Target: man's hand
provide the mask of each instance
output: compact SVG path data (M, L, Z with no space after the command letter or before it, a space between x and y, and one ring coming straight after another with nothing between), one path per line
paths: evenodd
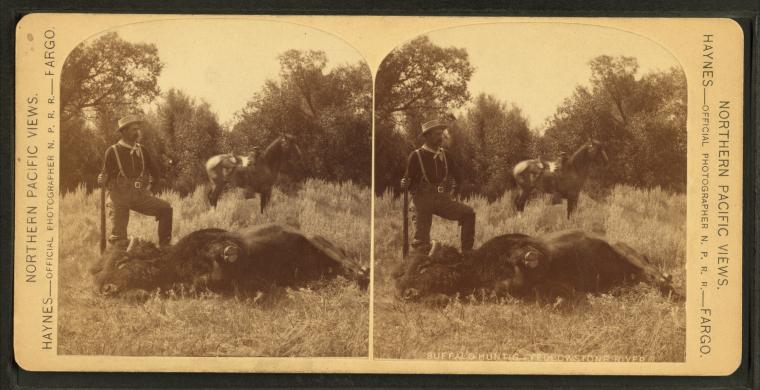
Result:
M401 189L405 191L406 190L409 188L410 181L409 178L404 177L404 178L401 179Z
M107 177L105 173L101 172L97 177L97 184L102 186L105 182Z

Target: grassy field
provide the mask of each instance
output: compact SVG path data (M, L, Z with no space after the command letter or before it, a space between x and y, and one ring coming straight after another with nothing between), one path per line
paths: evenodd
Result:
M652 287L640 285L618 295L591 296L568 307L555 307L510 299L498 301L470 296L455 301L444 308L435 308L416 303L404 303L394 299L391 271L401 260L401 199L386 195L376 199L375 210L374 349L376 357L416 359L466 359L481 354L506 360L536 359L547 360L568 360L596 358L609 361L632 359L647 361L683 361L685 357L685 320L684 305L664 298ZM522 216L516 215L509 192L491 205L480 197L467 201L476 211L476 246L497 235L518 232L533 235L570 228L581 228L606 237L612 241L623 241L648 256L658 268L672 274L676 288L683 289L685 272L686 207L685 196L654 189L645 190L618 186L606 198L595 200L582 194L577 214L568 221L565 217L565 205L551 205L547 196L531 199ZM459 245L458 225L435 217L431 234L433 239Z
M99 224L98 193L87 194L82 190L65 195L61 200L60 221L59 353L89 355L192 356L368 356L369 294L341 278L320 289L289 291L275 301L255 301L248 297L223 297L208 293L197 296L154 297L143 303L133 303L117 299L104 298L94 293L87 268L98 256ZM258 198L244 201L240 190L224 193L215 211L205 202L205 189L201 188L183 200L171 193L162 195L174 208L174 240L197 229L211 227L231 229L269 222L283 223L298 227L307 234L320 234L346 249L360 255L361 262L370 265L370 189L349 184L336 184L310 180L297 192L287 195L275 189L273 199L264 214L260 214ZM129 228L130 235L156 241L156 219L132 213Z

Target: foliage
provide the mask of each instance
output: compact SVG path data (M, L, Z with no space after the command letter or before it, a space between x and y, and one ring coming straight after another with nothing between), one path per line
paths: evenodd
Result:
M63 192L72 190L82 182L90 189L95 185L95 179L102 166L102 159L106 148L118 139L116 132L118 118L126 114L140 111L140 105L151 101L159 94L158 81L163 65L160 61L155 45L129 43L112 31L90 42L84 42L73 49L64 63L61 78L61 130L60 141L62 146L60 187Z
M470 99L467 83L474 70L468 63L466 49L437 47L424 35L391 52L380 66L376 81L376 166L376 194L383 194L389 187L397 191L408 153L419 145L420 124L433 117L449 118L453 142L452 153L465 171L465 182L459 185L465 196L475 192L493 201L515 185L511 171L515 164L527 158L557 159L561 153L571 154L591 138L602 141L611 160L609 165L592 170L592 181L588 186L607 191L616 183L651 187L658 186L677 191L685 190L686 158L686 81L682 70L674 68L666 71L657 71L638 76L639 62L633 57L598 56L589 62L591 73L588 86L577 86L573 94L567 97L547 123L547 127L543 134L531 129L520 109L514 102L509 104L485 93Z
M599 295L558 307L510 298L502 299L486 296L461 297L442 308L395 300L391 273L401 260L401 201L387 193L375 199L374 314L374 350L378 358L422 359L430 352L504 353L511 359L547 356L550 361L573 355L641 357L647 361L683 361L685 357L685 305L661 296L654 287L643 285L627 288L614 295ZM477 214L476 247L496 235L514 233L537 235L576 227L601 236L613 242L625 242L648 257L659 270L672 274L677 288L685 292L686 234L686 196L665 191L659 188L641 189L620 185L614 187L606 198L597 201L581 193L578 211L570 220L565 219L564 205L551 205L548 195L528 204L523 214L518 216L513 207L511 190L492 202L475 195L468 202ZM435 217L431 237L448 244L459 243L459 230L457 224Z
M512 167L519 162L532 157L531 148L534 141L534 136L529 129L527 121L519 108L513 104L509 107L492 95L480 94L464 115L460 116L450 131L457 134L454 153L464 170L472 173L464 175L466 182L461 185L465 194L478 193L492 200L501 196L505 190L513 186Z
M349 180L369 186L371 177L371 77L368 67L363 63L338 65L326 73L327 58L324 52L289 50L279 56L281 69L279 80L268 80L237 115L237 120L223 142L225 147L239 153L250 150L254 146L265 147L283 132L297 135L296 141L302 151L309 172L289 172L334 181Z
M665 72L652 72L637 79L638 64L635 58L600 56L590 62L592 74L589 88L578 86L571 97L567 98L551 119L540 146L541 151L553 156L561 151L571 153L591 137L603 141L611 162L605 169L596 171L594 177L604 186L620 183L642 186L659 186L684 192L686 183L686 80L682 70L673 68Z
M98 257L98 235L97 196L80 188L61 197L61 230L59 260L60 273L59 296L59 353L66 355L203 356L366 356L368 347L369 305L368 293L345 279L336 279L317 289L289 290L259 299L246 296L222 297L210 293L164 296L157 294L147 302L139 303L99 296L93 290L87 271L88 265ZM211 209L205 200L205 188L201 187L182 200L176 192L169 191L160 196L172 204L174 211L173 240L199 229L211 227L231 229L271 222L295 226L306 233L321 235L357 256L361 263L368 266L370 259L370 188L349 183L331 183L309 179L296 194L286 195L275 189L272 202L264 214L258 213L258 200L243 200L242 190L221 198L216 209ZM155 218L131 213L129 235L155 241Z
M155 112L149 113L148 118L155 128L153 132L158 136L154 147L149 149L154 151L156 160L160 161L166 185L185 195L195 189L198 184L205 182L206 173L204 166L205 161L212 156L220 153L219 141L223 133L222 127L218 122L217 116L211 110L209 104L204 101L197 102L180 90L172 89L166 93L158 104Z
M61 142L63 146L61 192L71 191L81 183L91 190L102 165L102 157L106 147L117 141L116 125L119 118L128 113L142 113L146 120L141 141L159 167L163 177L155 178L161 188L171 188L186 196L205 180L204 162L212 155L232 151L245 155L254 147L264 148L283 132L296 134L309 172L298 172L293 165L287 173L298 178L308 176L335 181L349 180L369 186L371 178L371 76L366 64L341 64L326 72L328 59L325 52L289 50L279 56L281 70L278 80L268 80L239 113L229 129L222 128L208 103L174 88L161 94L157 83L162 67L156 46L151 44L134 44L123 40L115 33L108 33L73 50L64 65L62 77L62 121ZM143 113L143 106L154 107Z
M130 107L149 102L159 94L158 81L163 65L159 60L157 48L154 44L130 43L120 38L116 32L109 32L90 42L85 42L74 48L65 61L62 71L61 84L62 118L65 120L81 114L83 110L90 108L108 107L111 112L120 107Z
M467 88L474 69L470 63L466 50L453 47L443 48L433 44L427 36L421 36L394 50L383 61L378 68L375 85L375 135L376 155L375 168L376 172L375 183L376 193L381 194L387 187L397 187L400 178L403 173L407 155L414 147L421 132L421 123L439 117L453 119L453 111L467 102L470 96Z

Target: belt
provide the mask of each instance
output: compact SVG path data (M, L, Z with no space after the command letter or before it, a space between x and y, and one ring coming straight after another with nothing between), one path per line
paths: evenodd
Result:
M143 178L131 179L119 176L116 180L116 185L126 187L132 187L136 189L143 189L146 185Z
M426 182L423 182L419 184L419 189L424 191L425 190L432 190L433 192L442 193L446 192L446 186L442 183L438 185L435 185L431 183Z

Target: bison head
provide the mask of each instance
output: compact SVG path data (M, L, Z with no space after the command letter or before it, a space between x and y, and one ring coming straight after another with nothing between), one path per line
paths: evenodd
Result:
M205 229L188 234L174 246L166 248L157 248L153 243L133 238L126 250L117 246L108 250L101 259L90 271L94 277L95 288L97 292L110 297L122 296L131 297L147 295L147 292L160 288L165 290L181 286L191 291L216 285L224 285L224 281L229 278L230 270L238 262L243 261L245 253L236 237L221 229Z
M416 253L395 269L392 275L394 279L397 297L404 300L417 300L428 296L437 294L452 295L461 291L467 277L467 272L463 257L455 248L434 242L429 254Z
M535 285L540 280L544 277L550 264L550 259L545 250L537 245L526 244L515 248L501 256L498 266L493 267L494 272L489 276L484 275L484 279L489 278L495 281L494 289L499 296L505 293L512 295L522 295Z
M104 254L99 263L90 269L94 279L96 292L109 296L118 296L130 291L137 291L146 292L159 286L162 275L162 270L160 266L160 260L164 252L152 243L138 239L132 239L126 250L117 246L110 249Z

